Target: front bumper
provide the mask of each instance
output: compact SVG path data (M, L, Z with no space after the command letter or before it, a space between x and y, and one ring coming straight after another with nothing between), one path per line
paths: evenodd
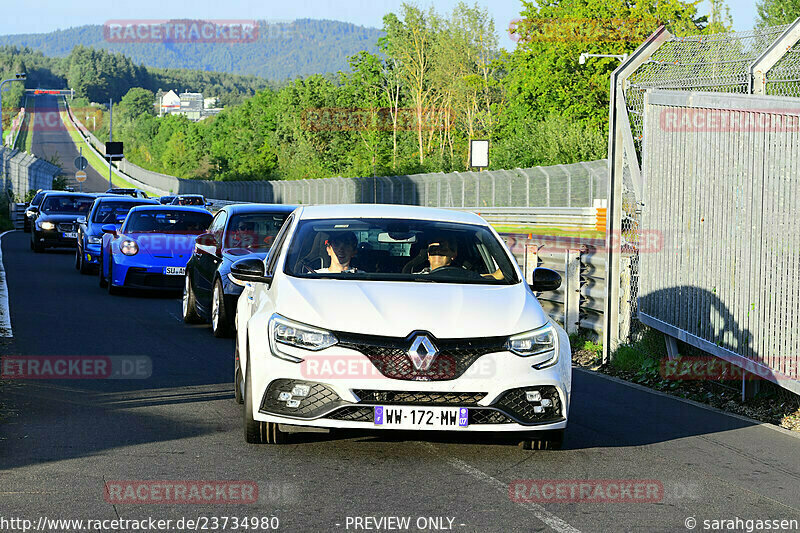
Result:
M74 237L64 237L64 232L56 230L47 230L37 229L35 235L35 239L46 247L77 247L77 239Z
M94 265L98 265L100 257L101 249L101 244L91 244L87 243L83 251L83 259L86 264Z
M116 286L136 289L155 290L181 290L184 285L184 275L169 275L165 274L166 267L185 267L185 263L179 264L172 262L153 260L155 261L132 261L130 257L115 253L112 271L112 283Z
M289 362L267 354L252 354L253 417L260 421L313 427L368 429L395 429L374 423L375 406L460 407L468 410L468 426L462 427L418 426L418 430L446 430L470 432L521 432L563 429L567 425L571 388L571 357L567 335L559 327L559 363L543 370L533 369L527 360L508 352L499 352L483 355L459 378L443 381L414 381L388 378L380 374L366 356L334 346L323 352L332 352L313 365ZM300 403L290 405L285 396L298 385L306 385L309 391L306 396L290 397ZM337 375L336 364L344 360L341 373Z

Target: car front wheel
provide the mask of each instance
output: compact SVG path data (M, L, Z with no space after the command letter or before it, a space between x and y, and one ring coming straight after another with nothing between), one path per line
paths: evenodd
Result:
M246 442L253 444L282 444L286 442L286 433L280 430L277 423L257 421L253 419L253 398L251 372L251 365L248 360L247 368L245 372L244 417L244 434Z
M212 302L211 317L212 331L215 337L222 338L230 337L232 332L229 316L225 306L224 291L221 280L217 279L214 285L212 296Z
M182 302L182 317L184 322L188 324L197 324L202 322L202 318L197 311L196 304L196 300L192 285L190 276L187 274L185 277L185 281Z

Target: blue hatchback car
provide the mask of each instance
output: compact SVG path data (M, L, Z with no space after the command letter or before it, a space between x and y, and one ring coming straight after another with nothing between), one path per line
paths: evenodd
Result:
M105 195L97 198L92 205L88 214L84 217L78 218L77 241L75 260L75 268L82 274L90 274L97 268L101 251L103 231L102 226L106 224L116 224L119 217L125 217L130 209L139 205L159 205L155 200L148 200L116 195Z
M142 205L132 208L120 226L110 224L102 226L103 238L99 284L107 289L110 294L118 293L121 288L180 290L183 286L186 265L194 250L196 237L206 231L212 220L212 215L203 208L178 206Z

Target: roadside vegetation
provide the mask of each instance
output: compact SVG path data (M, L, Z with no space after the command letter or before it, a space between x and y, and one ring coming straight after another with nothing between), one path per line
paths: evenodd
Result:
M664 337L661 333L646 327L637 342L621 346L613 353L609 364L602 364L602 346L583 333L570 336L574 364L583 368L603 373L673 395L706 404L725 411L738 414L795 431L800 431L800 397L766 380L761 380L759 391L752 400L741 402L741 377L737 371L723 372L715 379L699 379L695 376L680 380L669 368L679 368L681 359L710 357L689 345L679 342L679 359L670 363L666 351Z
M277 88L241 79L237 90L246 100L196 124L180 116L155 117L154 103L158 91L170 89L204 91L200 77L195 84L174 84L166 78L154 83L154 70L136 65L122 55L77 46L60 65L60 73L80 97L104 104L110 95L114 100L114 138L124 141L128 160L145 168L185 178L226 180L285 179L397 175L467 169L470 138L491 140L490 168L508 168L567 163L605 158L607 139L608 76L619 63L615 58L593 59L582 66L577 59L582 52L628 54L663 22L676 35L720 32L731 22L719 8L711 18L699 14L696 2L680 0L641 4L615 0L554 2L526 2L518 21L498 27L485 9L461 3L447 14L406 4L383 18L382 37L348 59L349 70L333 75L312 75ZM518 45L510 54L498 46L497 32L510 32ZM104 116L95 133L102 141L108 138L108 119Z

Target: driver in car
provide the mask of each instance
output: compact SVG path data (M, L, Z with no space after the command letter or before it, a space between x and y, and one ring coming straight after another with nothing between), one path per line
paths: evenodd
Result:
M330 258L331 262L329 267L315 270L314 273L353 273L358 271L355 268L350 266L351 259L355 256L358 244L358 240L354 233L349 231L344 231L331 234L326 242L326 250Z
M232 247L251 248L255 243L254 224L243 220L238 222L236 229L232 232L230 236Z
M438 269L450 266L456 257L458 250L456 242L449 238L440 238L434 240L428 244L427 250L429 266L424 268L420 273L425 274L430 273Z

